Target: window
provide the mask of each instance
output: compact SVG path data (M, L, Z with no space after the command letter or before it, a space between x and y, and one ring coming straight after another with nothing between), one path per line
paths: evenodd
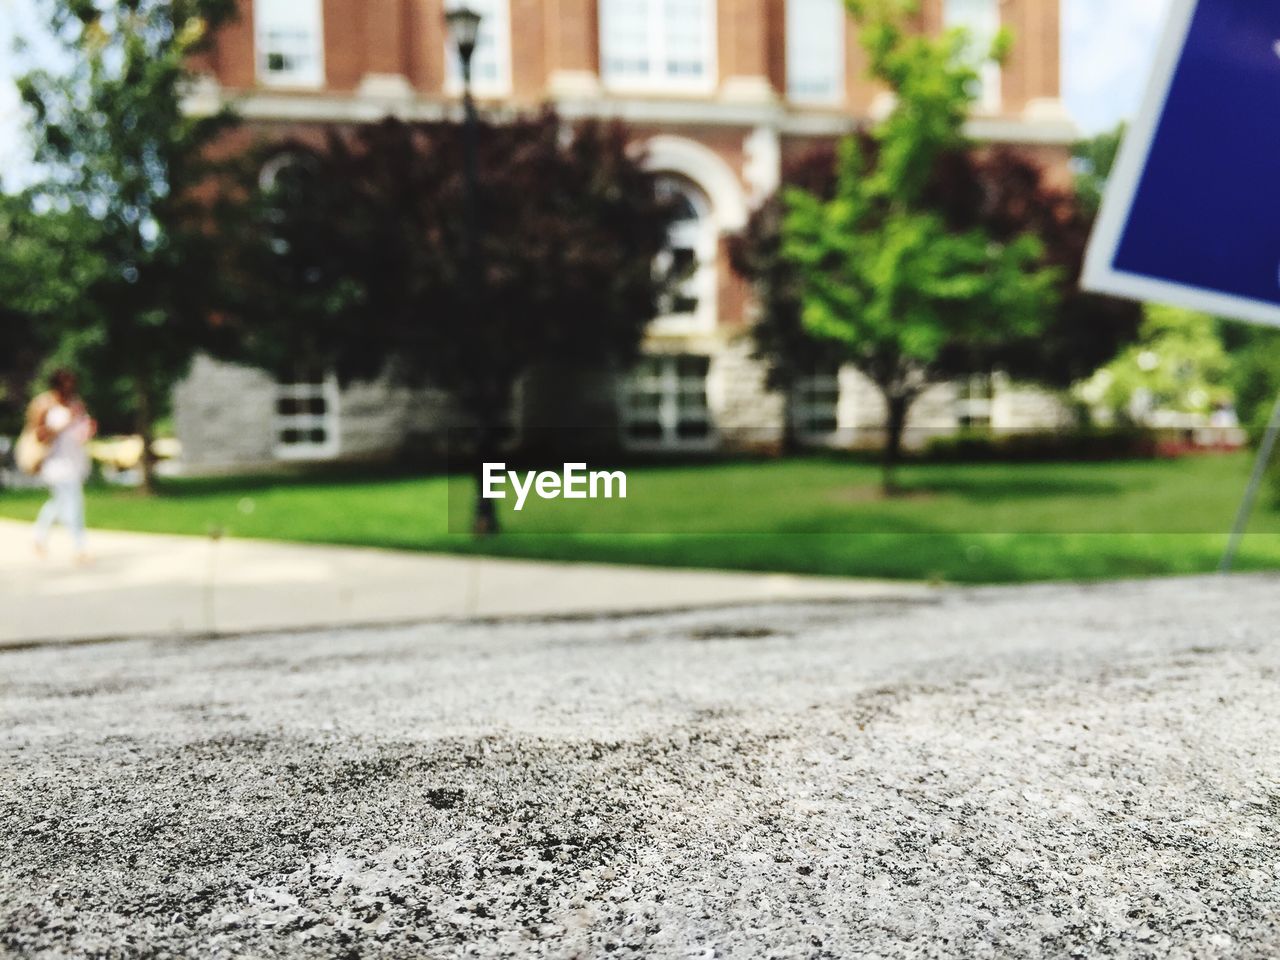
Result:
M975 62L979 75L978 86L976 92L976 107L982 112L993 113L999 112L1001 101L1001 67L988 56L1001 28L1000 0L945 0L945 24L947 28L965 28L970 36L969 54Z
M472 80L475 91L482 95L503 95L510 92L510 25L508 0L467 0L466 6L480 14L482 18L472 63ZM450 89L459 93L462 88L461 65L452 40L446 36L447 83ZM459 5L451 1L449 8Z
M835 364L823 364L814 369L811 373L798 379L792 390L790 409L791 422L797 439L805 443L823 443L832 441L838 429L838 408L840 396L839 367Z
M324 81L323 44L323 21L320 0L255 0L254 10L257 75L260 82L269 85L304 87L321 87Z
M338 415L339 393L336 379L322 370L301 370L277 383L275 419L275 452L279 459L323 459L335 457L339 451Z
M637 364L623 386L621 413L624 442L631 447L672 448L708 446L714 440L707 396L708 358L703 356L647 356Z
M715 84L715 25L713 0L600 0L602 73L606 84L616 87L663 91L709 91Z
M655 327L656 332L685 333L711 330L715 322L715 298L717 234L706 197L689 183L674 177L666 177L658 182L660 196L673 202L677 210L676 218L669 231L668 249L660 255L655 265L657 271L671 280L670 288L661 301Z
M959 425L963 430L986 431L991 429L993 420L994 382L991 376L975 375L960 383L958 387L956 414Z
M845 82L844 46L846 27L843 0L787 0L786 44L788 96L793 100L820 103L834 103L843 99Z

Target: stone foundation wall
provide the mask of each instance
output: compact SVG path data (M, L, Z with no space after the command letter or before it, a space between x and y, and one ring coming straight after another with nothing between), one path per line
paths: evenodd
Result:
M783 428L786 411L785 399L780 393L769 391L766 386L766 365L751 357L753 346L747 337L738 337L712 357L708 378L708 399L721 447L726 450L754 452L778 449L783 440Z
M278 463L275 432L276 383L271 376L263 371L202 356L197 358L188 377L173 392L174 425L183 449L183 468L196 473L240 468L253 469ZM444 453L447 429L462 422L462 417L452 399L441 390L408 388L384 379L349 384L341 390L338 405L339 460L376 460L402 455L431 456Z
M994 398L992 420L993 429L1000 432L1025 432L1070 427L1073 422L1073 411L1059 394L1031 385L1006 382L998 387Z
M461 423L464 418L449 394L437 389L407 387L383 378L378 380L351 383L342 390L339 405L341 432L340 459L382 459L404 454L412 456L432 456L444 453L447 431Z
M259 467L277 463L274 431L275 383L263 372L201 357L174 394L175 422L186 468L195 472ZM382 379L351 384L340 392L338 460L387 459L403 455L423 458L442 457L448 450L449 432L465 426L466 416L446 393L437 389L410 388ZM529 375L518 391L514 422L517 437L549 451L558 447L578 455L616 447L620 441L618 407L620 373L606 369L586 372L544 368ZM775 452L783 444L787 402L783 394L766 389L766 365L752 358L750 341L742 336L712 350L706 391L721 452ZM838 431L825 445L845 449L875 449L884 441L884 403L875 385L858 371L848 366L840 371L841 394L837 411ZM998 379L992 405L992 429L1003 432L1053 429L1071 424L1071 413L1056 394ZM912 407L903 444L909 449L921 449L934 437L949 435L959 429L956 385L939 384L926 391Z
M176 432L182 444L184 467L197 470L268 464L274 461L274 429L275 384L270 376L256 369L224 363L202 356L196 359L187 378L176 387L173 397L173 412Z

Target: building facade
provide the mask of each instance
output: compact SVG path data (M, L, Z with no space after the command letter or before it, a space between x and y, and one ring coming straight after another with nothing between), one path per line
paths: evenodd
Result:
M750 287L729 268L727 241L774 190L788 161L881 115L893 104L868 77L856 29L839 0L468 0L484 17L474 64L475 90L483 108L498 111L554 105L564 118L613 117L625 121L684 214L671 230L670 258L687 268L686 281L650 325L641 363L603 386L624 446L676 451L750 446L777 441L789 416L797 436L815 443L850 445L871 440L883 420L876 391L852 370L815 371L789 401L765 390L763 368L752 359L748 334L754 307ZM218 35L187 106L195 113L232 101L246 120L245 137L302 137L324 125L372 122L388 115L421 121L458 115L460 71L443 23L447 0L241 0L241 17ZM278 460L376 456L391 452L402 439L452 421L448 397L369 383L342 390L322 371L304 371L280 384L259 373L202 359L175 394L175 418L189 465L210 468ZM1074 129L1059 100L1060 0L924 0L917 27L931 33L962 24L982 43L1006 25L1016 39L1005 65L985 66L970 134L977 140L1016 146L1064 178ZM1060 415L1052 403L995 378L937 388L916 406L913 437L972 424L1017 428L1048 425Z

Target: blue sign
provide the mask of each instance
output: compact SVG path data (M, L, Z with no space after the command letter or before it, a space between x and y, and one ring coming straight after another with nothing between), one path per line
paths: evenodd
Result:
M1280 325L1280 4L1268 0L1173 0L1171 17L1144 105L1123 145L1091 244L1083 282L1087 289L1144 300L1164 302L1254 322Z

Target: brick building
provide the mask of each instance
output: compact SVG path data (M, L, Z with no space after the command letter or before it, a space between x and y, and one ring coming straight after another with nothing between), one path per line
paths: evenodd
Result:
M853 370L816 371L789 402L766 391L746 335L753 309L751 291L727 264L727 237L743 227L753 207L774 190L787 159L850 131L888 108L887 95L869 80L854 26L839 0L469 0L485 16L473 69L482 108L522 108L552 102L565 118L621 117L644 144L650 164L681 199L686 215L672 230L672 254L698 264L665 315L653 319L639 367L602 385L625 445L676 450L734 446L781 434L783 416L791 416L800 435L816 443L853 444L873 436L883 416L876 392ZM410 120L456 116L461 85L443 19L445 0L241 0L242 16L218 37L216 47L204 60L188 108L198 112L230 99L236 103L252 136L298 135L323 124L369 122L391 114ZM373 383L342 390L321 372L302 372L293 382L276 384L260 373L201 360L175 396L176 422L191 466L213 467L274 460L368 456L391 452L406 436L430 431L450 418L448 397ZM978 140L1016 145L1065 177L1067 150L1075 131L1059 100L1060 0L925 0L919 18L921 31L965 24L980 41L1004 25L1014 30L1015 48L1005 67L987 66L970 133ZM1044 425L1060 415L1049 399L996 380L937 388L917 405L914 427L945 432L970 422L1010 428Z

